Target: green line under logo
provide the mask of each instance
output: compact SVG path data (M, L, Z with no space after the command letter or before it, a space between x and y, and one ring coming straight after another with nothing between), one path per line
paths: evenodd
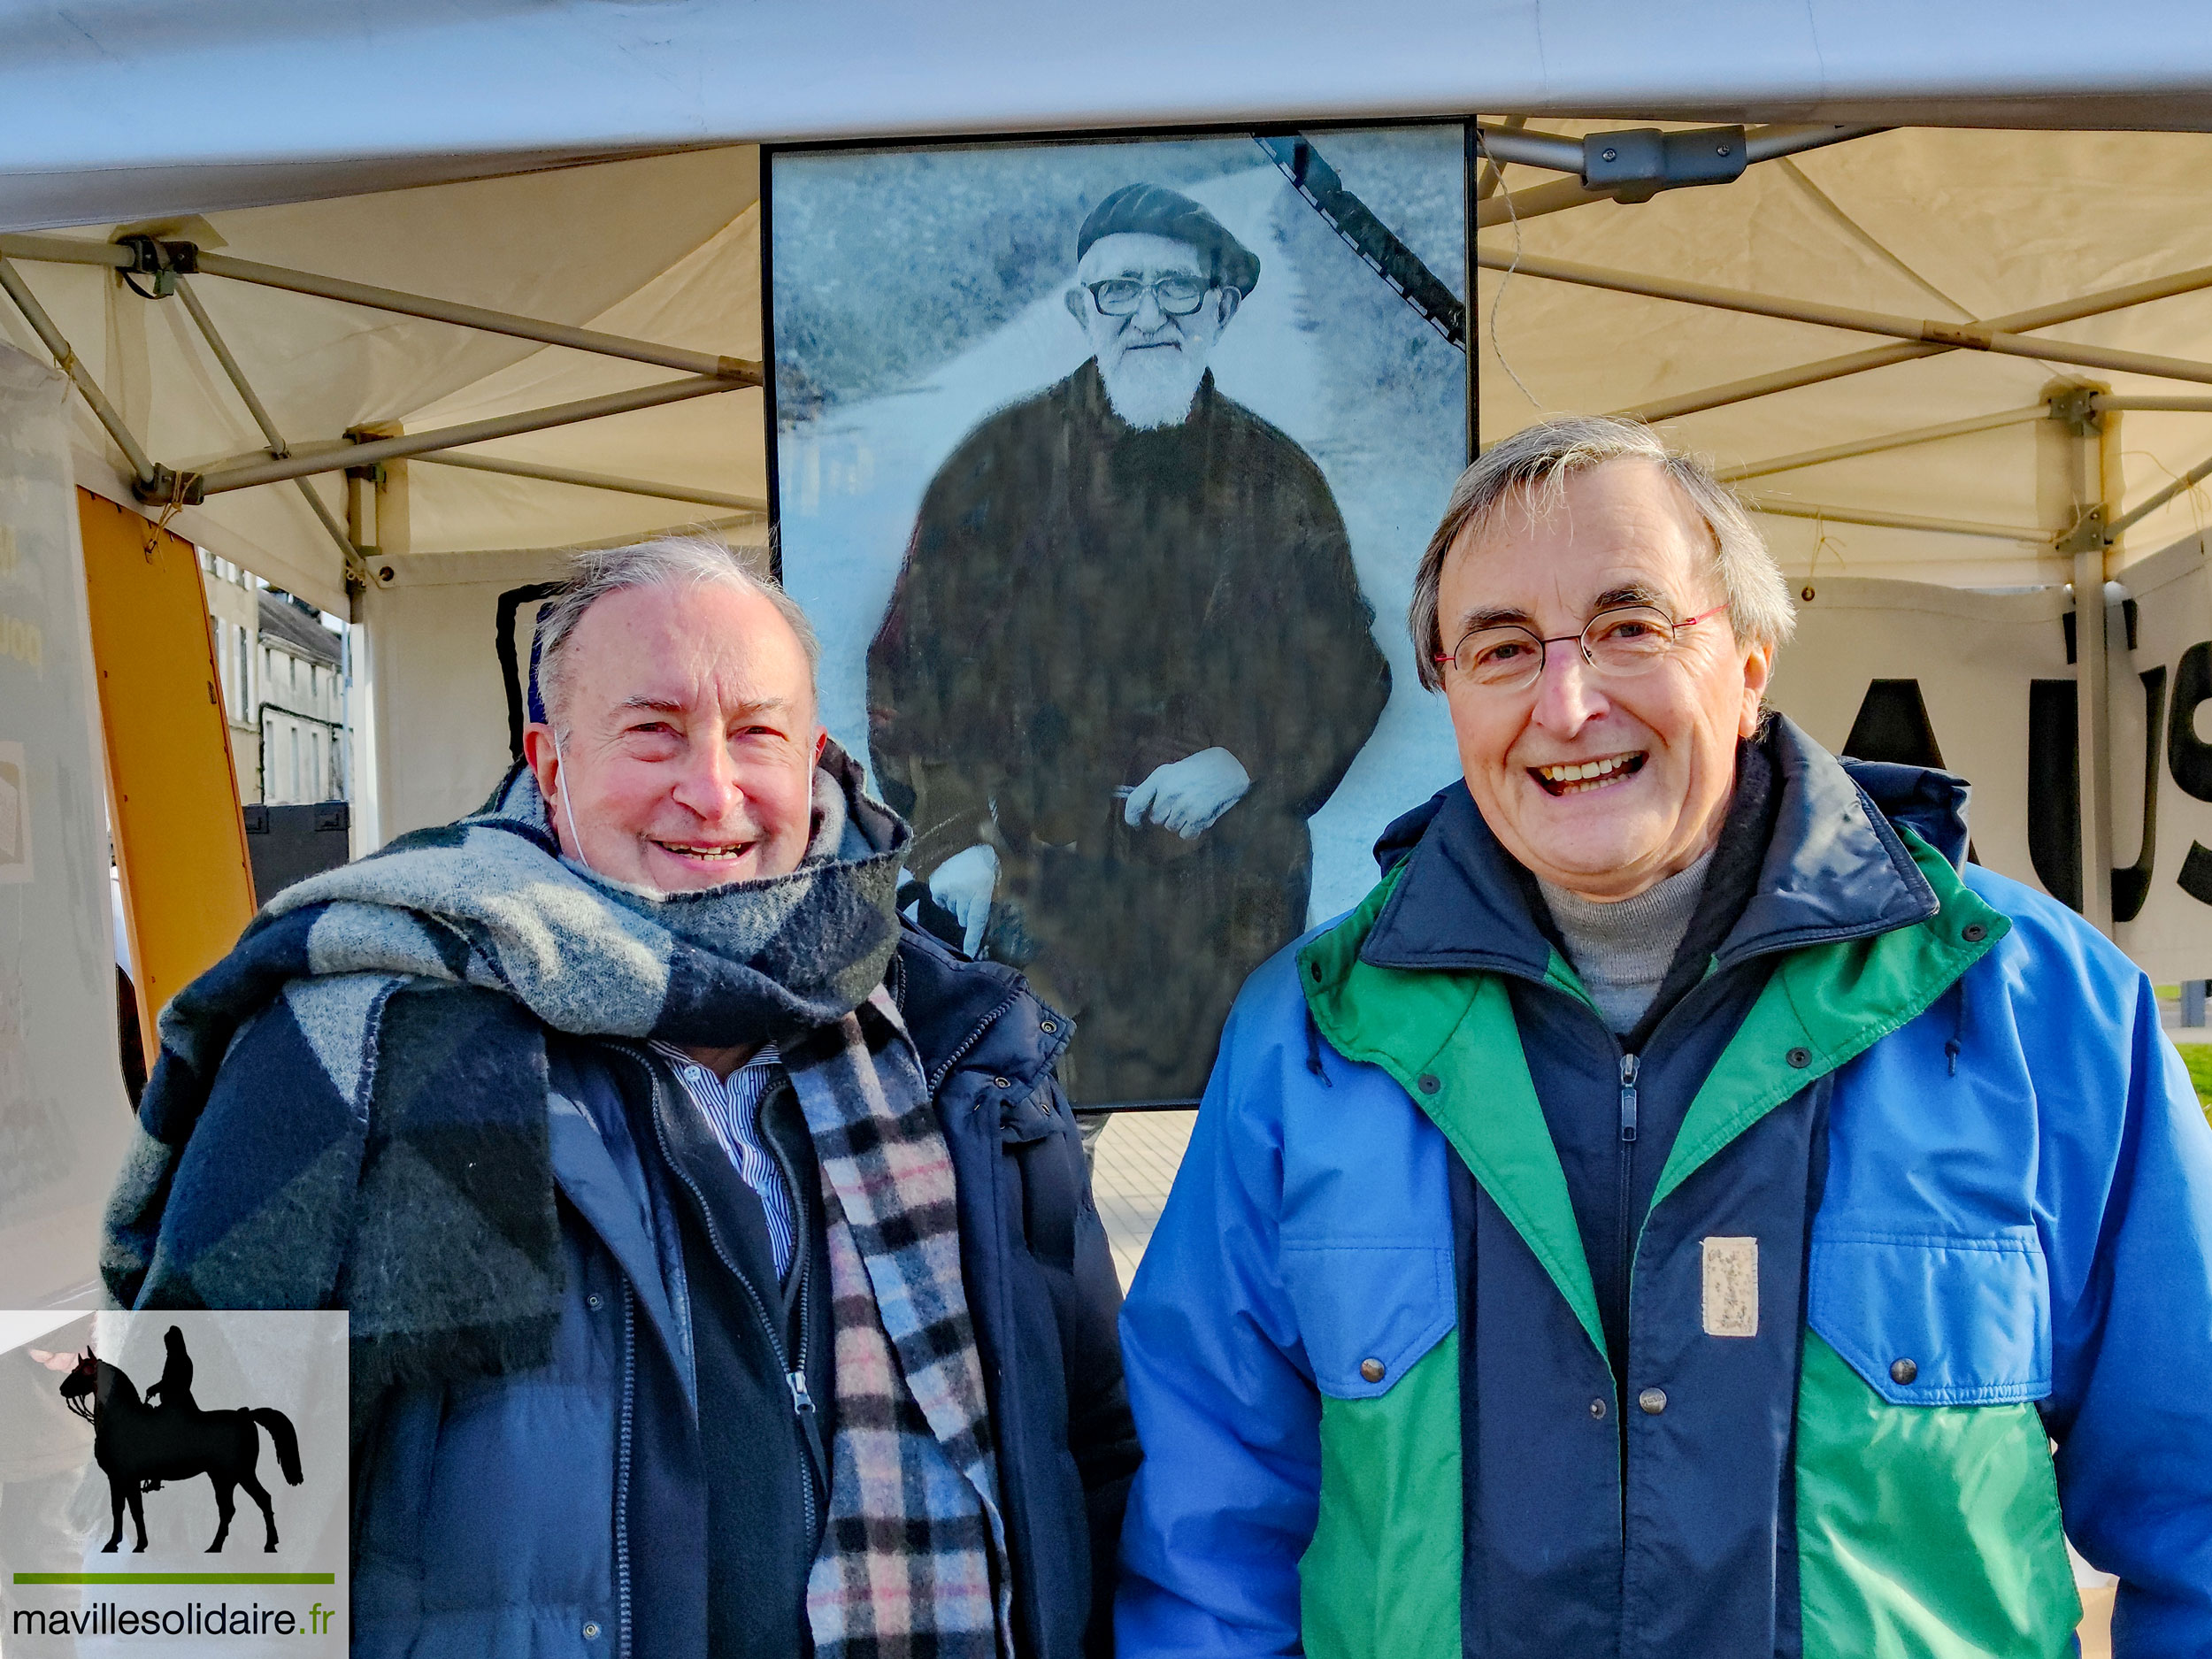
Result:
M12 1580L17 1585L130 1586L170 1585L264 1586L268 1585L334 1585L334 1572L266 1573L163 1572L120 1573L83 1572L15 1572Z

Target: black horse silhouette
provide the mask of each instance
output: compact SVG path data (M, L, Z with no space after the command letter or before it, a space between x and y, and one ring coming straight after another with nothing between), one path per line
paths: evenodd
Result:
M220 1519L208 1553L221 1552L234 1514L234 1488L242 1486L265 1516L266 1553L278 1549L278 1536L271 1498L255 1473L258 1456L257 1425L271 1435L286 1482L297 1486L303 1479L295 1428L284 1413L268 1407L209 1411L199 1409L189 1394L190 1362L180 1328L173 1325L167 1334L169 1361L162 1381L148 1391L165 1396L158 1407L146 1402L127 1374L86 1349L58 1390L71 1410L95 1425L95 1460L108 1478L114 1529L103 1551L112 1553L119 1547L127 1505L136 1531L135 1554L148 1548L141 1491L205 1473L213 1486Z

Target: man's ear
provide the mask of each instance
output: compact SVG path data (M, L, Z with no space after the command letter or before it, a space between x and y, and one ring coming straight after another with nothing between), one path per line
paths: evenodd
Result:
M1069 288L1064 295L1064 302L1070 314L1080 326L1087 326L1087 294L1079 285Z
M826 727L818 727L813 747L813 757L818 763L825 751L829 736Z
M1774 652L1772 646L1754 644L1747 650L1744 665L1744 698L1740 718L1740 737L1749 739L1757 736L1764 703L1764 695L1770 681Z
M557 783L559 758L549 725L534 722L526 726L523 738L525 759L534 776L541 797L547 804L549 813L559 829Z
M1242 296L1239 289L1232 286L1220 288L1219 316L1218 326L1225 328L1235 314L1240 304Z

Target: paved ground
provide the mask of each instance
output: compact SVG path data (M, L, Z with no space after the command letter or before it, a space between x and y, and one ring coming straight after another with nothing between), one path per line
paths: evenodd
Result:
M1110 1241L1123 1287L1128 1286L1161 1211L1194 1123L1195 1111L1120 1112L1113 1117L1097 1146L1093 1173L1094 1194Z

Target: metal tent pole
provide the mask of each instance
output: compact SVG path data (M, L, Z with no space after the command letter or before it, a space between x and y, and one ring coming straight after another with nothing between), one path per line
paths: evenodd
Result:
M1626 418L1657 422L1946 352L1956 347L1923 343L1886 346L1803 365L1679 395L1617 412ZM2163 277L1979 321L1972 326L2008 333L2024 333L2099 315L2212 287L2212 266L2200 266Z
M687 349L234 257L176 240L159 243L180 273L197 273L533 341L754 385L760 384L761 365L755 361ZM129 270L139 268L139 256L133 248L62 237L0 234L0 256Z
M187 478L188 499L306 476L411 457L741 388L743 383L732 379L698 378L665 382L559 405L426 432L347 445L340 449L223 468Z
M2174 481L2158 490L2141 503L2113 519L2106 532L2108 539L2116 538L2128 529L2212 474L2212 458L2208 458Z
M1582 160L1571 169L1577 177L1551 181L1494 200L1483 190L1476 220L1479 229L1541 216L1596 202L1624 200L1624 191L1632 192L1628 199L1640 202L1657 191L1730 181L1720 178L1646 180L1632 187L1590 183L1589 145L1601 143L1608 134L1595 132L1583 141L1556 140L1553 142L1582 142ZM1747 166L1888 130L1876 126L1775 125L1744 130L1741 158ZM1485 146L1502 160L1519 161L1524 157L1502 151L1492 141L1492 129L1484 128Z
M604 474L491 457L447 452L426 453L415 457L420 462L674 501L722 507L742 512L765 513L765 500L682 487L658 484Z
M1496 192L1502 182L1502 163L1486 157L1475 189L1475 201L1486 201ZM1513 115L1506 118L1502 127L1497 130L1506 133L1517 133L1525 127L1528 118L1525 115Z
M37 334L65 375L70 379L129 463L141 487L151 487L157 481L157 468L125 425L122 419L82 365L67 341L4 255L0 255L0 284Z
M2049 546L2051 534L2039 529L1792 501L1747 495L1742 498L1749 511L1766 515L1862 525Z
M1532 133L1511 127L1477 123L1484 150L1497 164L1516 164L1578 174L1584 166L1584 151L1581 140L1548 134Z
M1589 172L1589 143L1623 137L1623 133L1594 132L1584 140L1478 123L1485 150L1495 160L1585 175ZM1877 125L1773 124L1745 130L1743 159L1750 165L1887 130ZM1647 134L1657 129L1632 129Z
M177 277L174 289L224 372L248 408L269 447L273 459L284 459L291 449L186 278ZM294 480L302 496L341 550L348 576L362 587L367 584L367 571L360 549L305 477Z
M137 256L132 250L115 243L89 242L80 238L12 234L0 234L0 257L41 263L72 264L121 270L136 268Z
M761 366L758 362L671 347L292 270L202 250L197 257L198 268L207 274L468 327L753 385L760 384Z
M2212 397L2173 396L2117 396L2110 395L2100 395L2093 399L2093 407L2101 411L2189 412L2212 413Z
M1730 483L1986 431L2048 418L2048 404L2039 404L1869 438L1775 457L1718 471L1720 480Z
M1879 125L1795 124L1775 124L1747 130L1746 136L1747 162L1753 165L1891 130Z
M2034 340L1983 324L1945 322L1815 302L1796 300L1527 254L1516 259L1502 251L1482 250L1478 262L1490 269L1512 268L1533 277L1720 310L1857 332L1892 335L1902 340L2123 373L2212 383L2212 364L2079 344Z

